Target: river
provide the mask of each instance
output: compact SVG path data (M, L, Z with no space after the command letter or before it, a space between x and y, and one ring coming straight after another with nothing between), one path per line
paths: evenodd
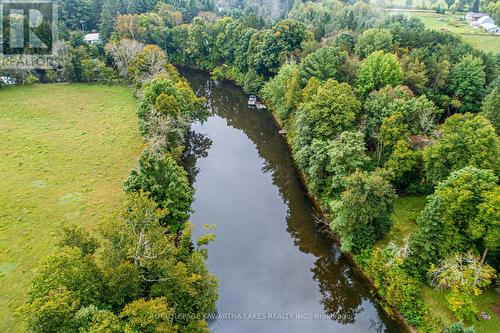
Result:
M215 242L210 245L208 263L210 269L219 279L218 319L209 322L214 333L258 332L403 332L402 327L388 316L375 301L365 283L341 253L337 245L321 232L314 222L314 209L300 180L284 138L280 136L269 112L247 108L247 96L236 86L228 82L213 82L205 72L180 68L181 73L189 80L193 88L198 94L207 98L211 115L206 123L193 125L188 158L186 162L196 191L192 221L196 228L195 237L202 232L201 227L206 223L217 225Z

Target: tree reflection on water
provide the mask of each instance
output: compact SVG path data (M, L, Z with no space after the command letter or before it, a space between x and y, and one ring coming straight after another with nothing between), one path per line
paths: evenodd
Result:
M207 98L207 106L212 114L223 118L229 126L242 131L254 143L259 155L263 160L262 173L269 174L280 195L283 202L288 208L286 229L292 238L294 244L301 252L313 255L315 259L310 270L321 294L319 301L328 317L342 325L355 324L360 314L367 310L365 305L372 304L373 312L368 323L363 324L362 331L381 332L399 332L404 330L377 305L365 282L351 266L348 259L341 253L337 245L319 230L313 219L314 210L306 194L306 190L301 182L285 140L278 131L268 111L247 109L247 96L237 87L229 83L214 82L203 72L180 68L180 73L187 77L197 93ZM185 162L193 182L199 171L196 166L197 159L206 157L212 145L212 140L203 134L190 132ZM280 282L276 281L278 289Z

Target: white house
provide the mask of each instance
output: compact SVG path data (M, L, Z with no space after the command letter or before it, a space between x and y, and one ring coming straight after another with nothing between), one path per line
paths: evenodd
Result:
M498 33L500 32L500 28L493 23L485 23L480 26L487 32L492 33Z
M484 13L477 13L469 12L465 14L465 20L472 22L474 22L481 18L481 17L486 16L488 15Z
M89 33L84 36L84 41L89 44L95 44L100 42L100 37L99 33Z
M481 26L485 24L495 24L494 20L489 16L483 16L474 23L475 24Z
M0 83L4 85L14 85L16 84L16 80L14 78L7 76L0 76Z

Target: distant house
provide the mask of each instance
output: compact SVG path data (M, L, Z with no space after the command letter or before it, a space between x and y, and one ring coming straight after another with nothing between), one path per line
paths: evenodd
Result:
M495 24L494 20L489 16L486 15L477 20L473 25L482 26L485 24Z
M414 147L421 149L425 148L425 147L431 143L430 137L429 139L428 137L421 135L412 135L408 137L408 142Z
M476 28L480 28L487 32L492 33L499 33L500 31L500 30L497 26L494 21L491 17L487 15L483 15L478 19L477 20L470 23L470 25Z
M14 78L7 76L0 76L0 83L4 85L14 85L16 84L16 80Z
M95 44L100 42L100 37L99 33L89 33L84 36L84 41L89 44Z
M485 23L480 26L487 32L492 33L500 33L500 28L493 23Z
M472 22L474 22L480 19L481 17L486 16L488 15L484 13L477 13L469 12L465 14L465 20Z
M220 16L216 13L209 11L200 11L198 14L198 16L204 20L206 22L210 23L214 23L220 20L222 17Z

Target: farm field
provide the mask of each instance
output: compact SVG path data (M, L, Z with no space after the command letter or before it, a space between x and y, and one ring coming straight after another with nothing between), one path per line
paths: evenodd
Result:
M402 13L419 17L428 28L436 30L447 31L460 35L463 39L465 41L476 48L487 52L500 53L500 35L495 35L484 33L479 30L472 27L467 22L460 19L462 15L456 15L446 14L446 15L429 12L420 12L400 11ZM391 13L400 13L394 11Z
M143 144L137 129L136 100L128 88L119 86L72 84L48 84L29 87L17 87L0 89L0 316L0 332L16 332L24 329L16 325L15 310L26 299L34 269L38 261L53 250L56 237L61 226L73 223L92 228L115 209L122 195L122 183L136 162Z

